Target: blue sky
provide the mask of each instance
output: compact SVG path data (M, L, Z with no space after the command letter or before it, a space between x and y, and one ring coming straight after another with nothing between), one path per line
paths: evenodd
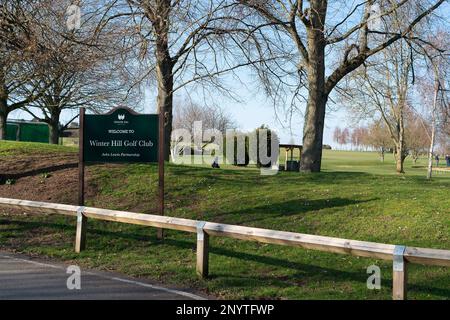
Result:
M276 112L272 100L266 96L262 90L258 90L258 86L252 78L249 72L243 69L240 73L242 84L228 77L225 79L227 86L243 101L237 102L221 95L216 95L213 93L206 97L197 90L194 93L189 86L184 90L180 90L175 96L175 101L182 101L190 96L192 100L200 104L206 104L217 105L229 113L236 122L240 130L246 131L250 131L264 124L275 130L280 137L282 143L292 143L302 144L303 120L303 115L299 113L294 114L292 121L292 135L287 121L283 121L285 118L285 113L281 112L282 106L277 106L278 110ZM342 127L346 126L347 111L343 108L340 108L336 111L328 110L325 123L324 144L336 146L333 142L333 131L336 126ZM148 113L152 113L156 112L156 90L147 88L145 95L143 106L144 112ZM299 105L302 110L304 110L306 103ZM337 109L334 105L332 109ZM175 108L177 103L174 103Z

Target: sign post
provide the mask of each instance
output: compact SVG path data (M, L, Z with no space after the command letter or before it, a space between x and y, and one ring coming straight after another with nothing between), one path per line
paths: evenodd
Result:
M80 112L79 119L80 122L79 127L79 162L78 166L79 170L78 184L79 182L78 191L78 205L80 206L84 206L84 169L85 169L83 153L84 155L84 143L83 145L84 137L84 124L85 108L80 108Z
M164 127L165 123L164 107L161 107L159 111L159 135L158 158L158 173L159 177L158 188L158 209L159 215L164 216L164 155L165 133ZM160 241L164 239L164 230L161 228L157 228L157 237Z
M85 249L86 241L87 222L87 218L83 215L84 201L84 173L85 169L84 156L84 125L85 109L80 107L80 112L79 119L80 117L79 142L79 173L78 184L79 182L78 191L78 201L79 209L77 212L76 241L75 239L75 252L79 253L80 252Z
M79 183L78 204L84 207L84 176L85 162L122 163L145 163L158 162L159 170L159 175L158 210L159 214L164 215L164 152L160 149L164 150L164 130L161 131L161 120L164 128L164 119L160 115L154 114L139 114L131 109L124 107L118 107L105 114L91 114L85 115L85 108L80 108L79 155ZM158 238L162 240L163 234L162 229L158 229Z

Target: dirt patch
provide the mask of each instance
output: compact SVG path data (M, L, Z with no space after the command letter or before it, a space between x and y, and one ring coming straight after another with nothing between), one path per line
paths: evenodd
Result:
M77 169L64 169L50 174L47 178L43 178L41 175L29 176L17 179L11 184L6 184L0 185L0 196L7 198L14 198L30 200L70 204L77 204L77 176L78 172Z
M74 205L78 205L78 153L67 152L51 153L43 151L39 152L27 151L5 156L0 156L0 197ZM86 166L85 191L85 198L88 205L102 208L152 214L158 214L157 182L154 175L143 175L141 179L147 179L151 187L145 187L141 190L128 191L123 187L131 184L126 168L127 164L113 163L97 164L91 163ZM171 212L182 206L187 209L194 209L197 205L196 196L191 194L180 197L168 193L165 200L166 211ZM105 185L105 180L114 181ZM9 213L20 213L9 209ZM165 187L170 190L170 182Z
M27 153L1 157L0 166L0 197L76 205L78 204L78 153L33 154ZM148 201L144 202L137 201L133 198L124 197L120 199L110 196L98 194L102 187L97 185L95 177L96 169L103 168L114 174L123 164L97 164L86 166L85 197L102 207L148 213L157 213L156 195L149 194ZM9 213L21 213L9 209ZM122 179L126 181L126 175Z
M0 184L5 184L8 180L14 182L20 178L36 176L37 175L49 175L50 173L60 171L66 169L77 168L78 163L77 154L54 154L50 155L36 154L19 155L3 157L0 163Z
M78 176L78 154L63 153L61 154L27 154L2 157L0 164L0 197L21 199L69 204L77 204ZM91 188L87 188L87 193L96 192Z

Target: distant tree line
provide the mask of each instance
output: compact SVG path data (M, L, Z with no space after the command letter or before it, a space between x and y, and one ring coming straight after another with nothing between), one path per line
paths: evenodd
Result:
M333 141L342 147L347 146L350 150L365 151L379 151L381 161L384 161L384 153L395 153L395 142L388 128L382 119L377 119L365 126L357 126L353 128L345 128L335 127L333 134ZM411 157L414 163L418 160L419 156L427 155L430 144L430 138L429 134L431 126L430 122L412 110L406 113L405 126L405 139L404 146L406 155ZM444 131L441 136L445 135Z

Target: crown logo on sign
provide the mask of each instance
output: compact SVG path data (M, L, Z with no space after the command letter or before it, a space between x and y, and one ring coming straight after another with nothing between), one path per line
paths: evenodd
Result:
M125 119L125 115L123 115L119 114L118 117L119 120L124 120Z

